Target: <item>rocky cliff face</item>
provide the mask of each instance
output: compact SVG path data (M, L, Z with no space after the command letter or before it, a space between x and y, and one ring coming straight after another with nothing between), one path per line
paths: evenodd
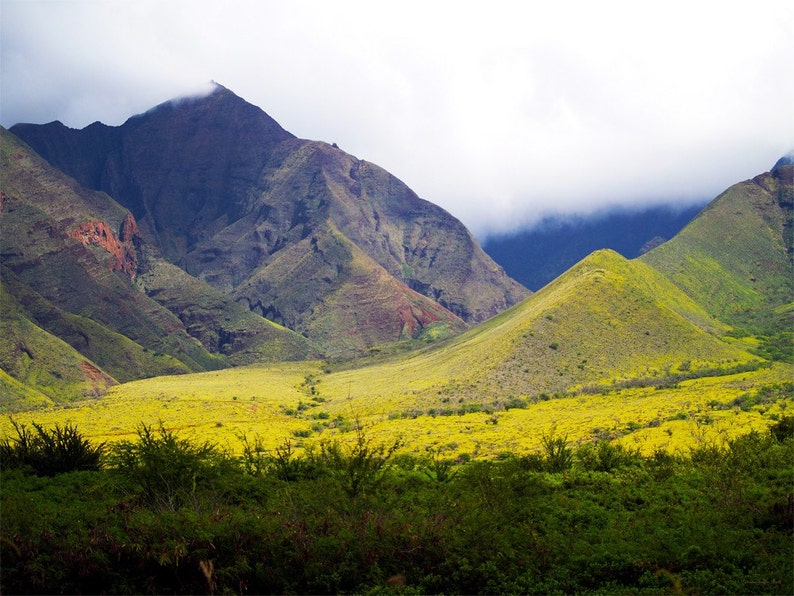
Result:
M133 216L128 214L123 223L118 237L111 231L107 223L103 221L91 220L78 225L74 230L68 232L68 236L77 240L85 246L96 246L109 253L108 266L112 271L121 271L134 281L137 271L137 255L134 245L134 240L140 236Z
M370 292L383 297L409 296L412 307L381 308L392 301L386 298L370 311L358 304L356 317L343 317L346 334L357 335L353 351L423 333L429 327L425 315L406 320L406 314L418 308L450 323L452 332L483 320L511 306L530 294L487 256L464 226L444 210L416 196L407 186L386 171L327 144L297 139L263 112L219 85L210 95L161 105L114 128L96 124L76 132L57 123L41 126L19 125L11 129L51 162L87 186L107 192L132 212L145 242L156 247L171 262L259 312L317 341L332 354L350 354L351 349L333 347L340 330L332 323L334 313L346 313L343 299L361 278L360 270L369 268Z
M70 399L100 392L110 383L163 374L205 370L258 361L301 359L318 355L316 349L303 337L255 315L205 283L164 262L155 249L147 246L133 215L106 194L84 188L39 157L12 134L0 127L0 301L0 336L8 341L9 350L0 350L0 370L54 399Z

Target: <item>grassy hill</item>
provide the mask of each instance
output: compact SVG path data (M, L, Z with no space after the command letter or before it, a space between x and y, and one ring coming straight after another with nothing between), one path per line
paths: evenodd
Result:
M682 449L698 440L713 440L770 424L787 403L783 393L762 407L737 410L729 404L763 387L777 387L788 379L786 366L766 366L744 349L746 345L721 335L727 330L654 269L641 262L627 260L612 251L598 251L518 306L455 338L417 350L344 363L302 362L249 367L192 375L162 377L115 386L104 399L67 410L42 411L28 416L38 420L77 422L89 436L110 440L134 436L136 424L159 422L199 438L219 440L238 450L241 434L261 437L269 449L289 438L302 446L333 437L351 437L362 423L379 439L402 436L409 451L420 452L430 449L480 456L537 449L543 437L556 433L577 442L610 436L648 448Z
M748 360L749 355L740 348L728 344L711 334L721 326L650 267L625 259L613 251L597 251L542 290L509 311L494 318L441 350L434 351L426 356L430 369L455 372L453 384L468 383L470 392L505 398L511 395L532 395L564 391L586 383L609 384L632 378L661 378L686 362L693 368L716 366Z
M749 334L768 334L780 329L791 329L792 323L790 306L794 295L794 270L792 266L792 239L794 204L794 165L783 165L770 172L732 186L717 198L673 239L644 255L641 259L662 273L713 316Z

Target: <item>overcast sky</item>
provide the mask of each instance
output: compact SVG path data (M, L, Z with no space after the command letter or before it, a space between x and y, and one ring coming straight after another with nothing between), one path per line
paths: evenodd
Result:
M167 99L204 90L213 79L262 109L298 137L337 143L343 150L388 169L423 197L449 210L479 236L511 230L555 213L586 213L607 206L689 202L711 199L730 185L767 170L794 145L794 4L791 0L742 2L548 1L351 1L0 0L0 123L7 128L17 122L45 123L57 119L76 129L98 120L113 126Z

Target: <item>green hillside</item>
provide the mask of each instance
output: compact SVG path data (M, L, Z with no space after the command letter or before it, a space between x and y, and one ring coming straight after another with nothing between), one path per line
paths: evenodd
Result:
M96 397L118 382L65 342L49 333L29 320L14 299L7 293L4 285L0 283L0 335L4 339L0 343L0 362L2 366L0 378L0 412L12 412L45 406L79 397Z
M482 402L566 391L590 384L609 386L640 379L658 383L683 369L691 373L699 369L722 368L728 369L753 358L742 347L727 342L712 333L726 330L667 280L645 264L627 260L613 251L597 251L545 288L518 305L439 347L415 353L378 366L376 377L387 379L388 393L392 396L399 385L403 387L406 404L422 401L423 407L452 399L464 399ZM378 399L377 382L367 382L373 400Z
M673 239L644 255L641 260L661 272L714 317L738 328L739 332L765 335L792 328L791 305L794 294L794 270L792 266L792 210L794 206L794 166L784 165L752 179L732 186L711 203Z
M119 382L153 376L215 369L234 364L315 356L317 351L301 336L257 316L206 284L167 264L141 239L134 216L103 193L87 190L43 160L10 133L0 129L0 227L3 288L20 320L67 344L109 377ZM47 341L38 345L37 358L48 367L46 374L29 374L19 360L21 352L8 348L0 356L0 368L18 381L57 400L84 397L80 360L65 360L57 353L59 343ZM13 325L10 312L4 313L4 325ZM17 325L13 332L24 334ZM95 389L102 392L101 382Z

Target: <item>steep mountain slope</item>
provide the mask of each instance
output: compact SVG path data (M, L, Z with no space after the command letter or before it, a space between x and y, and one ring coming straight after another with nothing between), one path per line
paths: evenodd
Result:
M661 272L713 316L747 332L766 334L792 328L791 307L794 290L792 235L794 231L794 166L783 164L775 167L772 171L732 186L717 198L672 240L644 255L641 260Z
M490 237L483 244L484 250L498 263L503 266L508 274L528 288L537 291L593 251L606 248L614 250L629 259L635 258L673 237L696 216L705 203L679 210L662 206L639 210L617 209L588 216L578 216L567 218L550 218L541 222L533 228L509 235Z
M36 366L47 367L47 376L75 380L83 377L74 367L91 368L91 374L102 382L91 386L89 393L100 392L107 384L148 376L214 369L228 365L227 353L244 362L260 360L265 352L277 359L304 357L314 353L306 339L252 314L198 280L190 287L178 275L162 276L156 284L151 282L153 295L177 283L192 288L192 295L181 298L195 308L202 308L196 286L203 286L208 293L215 292L212 312L205 312L205 319L214 319L213 328L227 335L228 350L196 332L192 319L175 306L172 312L142 292L136 284L139 272L148 281L162 259L142 241L132 214L103 193L87 190L48 164L10 133L0 128L0 228L0 251L3 293L10 307L2 314L7 333L18 340L15 348L4 351L0 367L19 380L28 380L41 392L58 399L83 396L79 381L68 386L19 372L30 368L25 360L36 357ZM57 337L82 356L81 362L60 358ZM39 341L39 350L25 345L25 328L38 338L44 333L54 337ZM249 327L238 333L231 327L245 319ZM273 349L273 339L283 340L281 348ZM267 350L257 349L267 340Z
M55 122L44 126L16 125L12 130L52 163L88 187L105 191L133 212L143 238L174 264L251 306L254 310L315 340L333 355L349 355L357 350L401 339L407 330L415 336L426 331L427 312L438 312L438 304L469 324L480 322L526 297L529 292L511 279L483 251L463 225L441 209L421 199L391 174L325 143L296 139L263 112L219 85L209 96L164 104L117 127L95 124L77 132ZM340 285L357 283L364 260L350 257L350 245L358 248L374 267L369 276L373 292L399 301L408 288L414 292L409 300L419 311L402 309L361 312L352 328L341 322L345 336L361 332L359 338L335 349L334 342L339 330L332 324L317 325L315 311L329 306ZM318 254L317 247L330 237L339 250ZM313 273L303 280L294 277L307 260ZM443 315L453 333L462 327L448 315ZM292 279L283 277L292 268Z
M429 357L442 367L439 357L461 372L467 369L478 372L473 379L482 390L528 395L566 390L578 385L593 383L610 383L632 378L661 378L677 367L708 367L746 360L750 357L742 350L727 344L711 333L723 328L674 286L651 268L639 262L626 260L615 252L604 250L592 254L529 299L455 341L454 353L439 353Z
M4 284L0 284L0 334L3 338L0 348L1 379L0 386L0 411L6 412L53 404L53 400L67 400L74 397L95 396L103 394L108 387L117 384L114 380L69 344L33 323L25 314L25 310L6 290Z
M353 370L331 374L322 379L322 394L343 395L346 384L375 404L383 399L385 411L456 407L472 402L487 405L502 403L513 397L539 398L573 390L589 391L639 385L663 385L672 383L678 375L718 374L749 366L759 361L737 344L720 336L729 329L712 318L662 275L641 261L630 261L610 250L594 253L522 303L441 345Z

